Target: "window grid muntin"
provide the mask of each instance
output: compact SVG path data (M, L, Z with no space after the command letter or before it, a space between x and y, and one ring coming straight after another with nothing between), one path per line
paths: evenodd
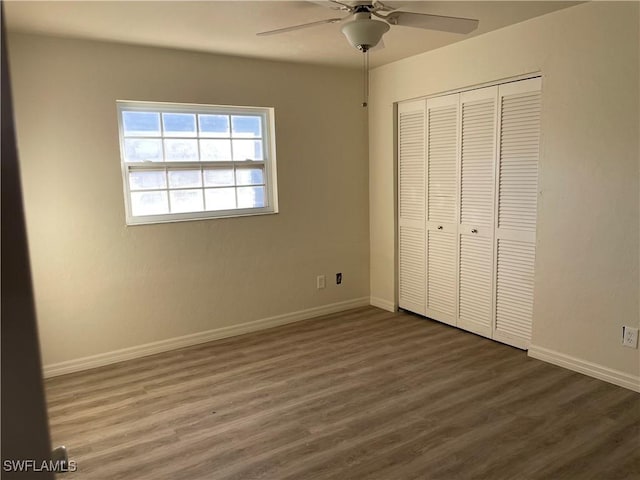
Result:
M179 162L180 166L171 167L163 166L151 167L147 168L137 165L136 168L127 168L127 175L128 188L130 193L136 193L167 192L168 202L168 212L160 215L170 215L184 213L182 212L173 212L170 191L201 190L203 210L196 210L189 213L205 212L212 211L207 209L206 194L206 190L213 189L234 189L236 209L238 204L238 189L254 187L261 187L264 189L263 196L263 201L265 205L262 207L247 207L245 208L262 209L268 207L268 195L265 167L264 162L250 162L251 165L233 166L227 167L219 165L219 162L206 162L205 164L193 162L189 162L189 166L183 164L188 162ZM136 188L131 185L131 178L128 174L135 171L140 172L163 172L166 187L162 188ZM199 171L200 182L199 186L170 187L169 172L176 172L181 171ZM212 170L227 170L231 169L233 172L233 184L210 186L212 185L205 185L205 169ZM260 183L238 183L237 175L237 171L244 169L257 169L262 170L263 181ZM241 162L245 164L249 162Z
M272 109L253 107L235 107L182 104L163 104L139 102L118 102L118 107L123 173L125 177L125 200L127 207L127 220L129 224L148 223L156 223L224 217L267 214L277 212L275 193L275 158L271 158L274 146L271 139L273 124ZM200 140L228 140L231 148L231 159L225 160L204 161L200 160L178 161L166 161L165 139L187 139L196 141L198 159L202 158ZM160 136L125 135L124 130L123 112L157 113L160 118ZM126 161L124 143L126 139L151 139L160 141L162 161ZM150 215L133 215L132 193L166 192L169 213ZM172 213L171 192L179 190L196 190L202 191L202 210L185 213ZM195 115L195 136L166 134L165 127L164 113L183 113ZM163 171L166 188L132 188L129 173L135 171L159 171ZM236 208L225 210L208 210L205 191L233 188ZM177 169L200 170L200 187L169 187L169 172ZM259 143L262 156L262 160L234 160L233 140L244 140ZM201 117L207 115L221 115L227 118L229 135L215 136L215 132L203 132L201 126ZM205 170L233 170L233 184L205 186ZM239 189L260 188L263 207L240 207ZM234 129L234 117L247 117L258 118L259 134L251 133L245 136ZM245 168L255 168L262 171L262 183L238 184L237 171Z

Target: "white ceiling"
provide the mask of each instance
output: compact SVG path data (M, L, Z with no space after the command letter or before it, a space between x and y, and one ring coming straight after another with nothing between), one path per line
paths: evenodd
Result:
M357 67L362 64L362 54L349 45L340 30L343 23L329 24L268 37L255 37L258 32L335 17L344 16L344 12L332 10L316 2L302 1L78 1L36 1L10 0L4 2L6 23L9 30L79 38L84 38L269 59ZM370 53L371 66L378 66L481 34L579 3L562 1L500 1L496 2L468 1L390 1L385 4L407 11L480 19L479 29L468 35L464 35L395 26L384 36L385 48Z

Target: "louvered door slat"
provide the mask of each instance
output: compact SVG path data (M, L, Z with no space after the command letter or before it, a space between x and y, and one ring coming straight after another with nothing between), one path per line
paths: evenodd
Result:
M534 91L509 95L502 97L501 116L500 149L500 170L498 214L498 227L535 232L536 222L537 188L537 173L539 149L540 92ZM525 206L527 215L513 215L513 208ZM518 155L514 157L513 152L529 152L528 156Z
M399 165L400 187L400 217L406 220L424 221L425 200L424 183L424 170L425 166L424 149L424 109L420 110L412 110L399 113Z
M401 307L419 313L424 313L425 303L425 241L423 229L401 226L399 230L399 239L400 247L399 249L400 265L399 298Z
M531 321L533 310L533 292L535 245L525 242L520 242L504 239L498 239L498 257L496 295L496 329L502 332L527 339L531 337Z
M496 247L497 265L496 277L494 338L521 348L527 348L531 338L533 315L535 248L535 235L537 216L538 167L540 128L540 79L533 79L499 87L501 97L498 172L498 219L496 231L497 243Z
M493 98L483 98L475 101L465 102L463 96L462 111L462 139L461 162L461 223L477 225L493 225L494 197L495 143L495 87L486 92L492 94Z
M448 317L454 317L455 313L455 304L456 260L456 235L453 233L434 231L429 231L427 244L428 258L428 265L427 280L428 284L427 305L428 309L444 314Z
M455 222L456 212L457 168L457 105L445 105L428 109L428 170L427 174L428 206L427 220L434 222Z
M426 298L425 243L425 101L417 101L400 105L398 109L398 154L399 190L399 307L424 315Z
M486 335L490 335L492 307L492 280L493 270L492 266L493 248L492 239L488 237L478 237L471 234L461 234L460 239L459 306L458 320L460 327Z
M426 180L427 216L426 220L427 246L426 270L427 274L426 297L426 315L442 322L456 325L456 292L457 234L458 200L459 184L458 180L459 134L459 93L427 100L427 163Z
M461 141L460 164L460 204L457 326L485 336L491 336L493 277L493 243L495 170L497 86L472 91L461 94Z

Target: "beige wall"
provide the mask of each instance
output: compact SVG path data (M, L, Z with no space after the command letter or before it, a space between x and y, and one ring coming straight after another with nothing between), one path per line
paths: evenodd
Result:
M621 347L621 326L639 324L639 119L639 4L597 2L579 5L373 70L371 77L371 93L369 113L371 297L396 302L395 277L393 110L394 102L538 71L543 74L542 145L540 164L533 345L634 376L640 373L639 351Z
M329 304L369 296L367 117L361 106L361 77L358 71L262 61L158 49L15 34L8 38L30 247L44 365ZM275 107L280 214L275 215L126 227L117 130L116 99L268 106ZM327 274L327 289L316 290L316 274ZM336 286L332 280L336 271L344 273L344 285Z

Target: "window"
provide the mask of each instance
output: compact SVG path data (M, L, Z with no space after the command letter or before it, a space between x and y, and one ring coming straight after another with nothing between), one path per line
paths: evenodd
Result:
M125 196L127 225L273 213L277 213L276 174L273 109L267 108L117 101L118 111L122 170Z

